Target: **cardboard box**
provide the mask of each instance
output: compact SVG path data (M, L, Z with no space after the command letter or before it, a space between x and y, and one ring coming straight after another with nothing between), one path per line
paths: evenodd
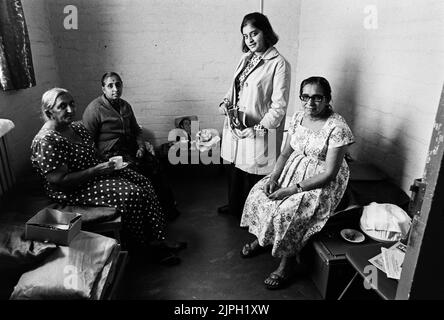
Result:
M45 208L37 213L37 214L27 221L25 227L25 237L30 240L47 241L57 244L68 246L71 241L79 232L81 228L81 214L66 212L49 208Z

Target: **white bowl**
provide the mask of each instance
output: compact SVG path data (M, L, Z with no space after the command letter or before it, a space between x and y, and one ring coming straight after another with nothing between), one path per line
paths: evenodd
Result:
M362 226L362 224L360 224L360 229L370 238L378 242L390 244L390 243L394 243L400 240L401 240L401 233L383 231L373 230L365 230Z

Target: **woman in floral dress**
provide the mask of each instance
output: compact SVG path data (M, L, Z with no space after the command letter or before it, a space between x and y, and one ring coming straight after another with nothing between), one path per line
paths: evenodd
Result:
M321 230L340 201L345 191L349 176L349 170L344 157L348 145L354 142L353 134L343 117L333 111L329 103L331 99L331 88L327 80L321 77L311 77L301 82L300 95L303 110L295 113L291 121L285 146L271 174L259 181L252 189L246 201L241 221L241 227L248 227L249 232L255 235L256 239L243 247L241 253L243 257L251 257L263 251L265 246L272 246L271 256L281 258L278 268L269 275L264 282L268 289L279 289L289 278L294 263L299 261L299 252L311 236Z
M121 213L123 229L129 237L130 242L138 248L147 248L154 245L157 249L156 254L162 264L176 264L180 261L178 257L167 251L163 244L165 237L165 221L164 214L150 181L143 176L127 168L118 169L112 161L101 162L97 156L93 140L81 122L73 122L75 111L74 100L66 89L58 88L53 88L44 93L42 100L42 111L45 122L41 129L32 141L31 149L32 153L31 160L33 165L44 179L46 192L49 197L56 202L67 205L92 206L103 206L114 207Z

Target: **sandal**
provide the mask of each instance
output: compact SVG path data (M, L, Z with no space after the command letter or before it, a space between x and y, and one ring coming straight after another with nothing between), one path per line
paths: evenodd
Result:
M245 258L249 258L254 257L265 251L265 248L261 246L258 244L254 247L249 243L248 243L244 245L240 252L241 257Z
M264 283L267 289L272 290L280 289L287 285L290 278L291 277L285 276L284 276L274 273L272 273L265 279Z

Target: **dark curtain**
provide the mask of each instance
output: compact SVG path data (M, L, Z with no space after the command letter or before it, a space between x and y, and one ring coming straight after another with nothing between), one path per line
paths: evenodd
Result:
M28 88L36 85L34 72L29 38L22 5L20 0L0 0L0 87L4 90L10 90Z

